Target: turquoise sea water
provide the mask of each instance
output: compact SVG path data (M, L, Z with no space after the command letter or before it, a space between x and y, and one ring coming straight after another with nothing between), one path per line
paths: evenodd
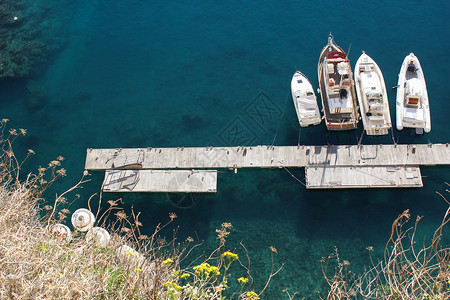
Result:
M397 75L404 57L412 51L417 55L424 70L430 100L432 132L419 137L408 131L393 131L393 137L363 137L363 143L407 143L450 142L447 120L450 100L446 79L450 64L448 58L450 4L446 1L349 1L342 3L327 1L197 1L139 1L135 0L93 1L80 0L62 5L50 14L42 14L43 21L62 28L57 37L64 46L27 78L0 81L0 116L11 119L11 126L28 128L28 135L18 143L23 149L32 148L38 155L26 166L31 170L61 155L66 158L64 165L69 175L54 186L53 192L61 192L78 180L83 171L86 148L198 146L217 145L283 145L356 144L362 131L328 133L323 125L300 130L290 95L290 80L297 67L317 86L317 59L330 31L334 35L336 43L347 51L353 66L363 49L382 69L389 92L391 115L395 117L395 92L389 89L397 83ZM270 246L277 248L276 263L286 263L283 271L273 279L265 295L265 299L279 299L285 287L309 299L316 298L317 292L325 287L318 260L338 248L341 258L349 260L357 272L368 262L366 246L374 246L376 254L382 253L394 218L408 207L414 215L423 215L421 233L430 235L444 214L446 205L434 192L443 190L450 179L448 167L422 167L424 189L308 191L283 169L226 171L219 174L217 195L192 196L197 204L190 209L179 209L170 204L184 195L122 194L104 196L105 200L122 197L125 206L142 212L141 219L145 231L152 232L155 225L165 222L169 213L173 211L179 216L174 227L180 226L180 239L189 235L205 240L205 249L212 249L217 243L214 230L223 222L231 222L234 226L227 246L244 257L241 241L246 247L252 260L251 269L256 280L255 289L261 290L270 271ZM92 179L80 193L82 197L73 207L85 206L88 197L100 189L103 173L93 173ZM272 108L270 116L263 121L250 112L259 103L266 103ZM233 126L244 128L245 135L231 138L226 131ZM290 171L303 181L305 172L301 169Z

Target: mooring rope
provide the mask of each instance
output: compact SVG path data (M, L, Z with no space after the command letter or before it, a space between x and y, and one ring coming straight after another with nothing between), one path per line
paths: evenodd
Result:
M330 146L330 141L329 143L328 137L330 133L329 133L327 129L325 135L327 141L327 145Z
M392 125L390 129L392 138L394 144L397 144L395 140L394 133L393 132L393 128Z
M361 145L362 139L364 135L364 131L365 132L363 128L362 133L358 141L358 145Z
M281 122L283 119L285 114L287 101L288 101L289 97L291 97L290 90L289 88L289 91L285 100L284 106L282 111L282 115L278 123L277 129L274 136L271 146L274 146L274 144L276 140L278 133L278 132L280 128Z
M300 183L305 187L306 187L306 184L299 179L293 174L285 167L282 165L281 165L285 171L289 173L292 178L296 180L296 181ZM281 163L280 160L279 162Z

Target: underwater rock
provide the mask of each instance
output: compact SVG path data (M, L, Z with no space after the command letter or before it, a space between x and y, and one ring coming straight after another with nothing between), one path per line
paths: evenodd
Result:
M182 115L182 124L185 128L190 129L197 129L202 128L207 125L206 124L206 123L200 116L191 114L189 113L187 113Z
M28 134L24 136L19 140L19 145L25 149L33 149L37 147L39 145L40 141L40 137L36 135Z
M30 112L35 112L43 108L47 103L47 98L44 89L35 81L29 81L29 82L26 87L26 94L25 103L27 110L32 111Z
M58 47L53 47L53 44L60 45L61 41L53 42L62 39L55 32L60 33L58 26L62 25L49 19L49 11L54 8L51 2L42 1L20 0L3 0L0 4L0 78L26 77L31 73L35 65L50 54L51 50L56 51Z
M3 39L0 39L0 50L5 49L7 46L6 40L5 42Z

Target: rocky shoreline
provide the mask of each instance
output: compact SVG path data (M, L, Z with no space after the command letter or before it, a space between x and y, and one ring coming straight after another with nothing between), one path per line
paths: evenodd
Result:
M25 0L13 1L15 0L4 0L0 5L0 79L3 78L25 77L29 75L37 64L43 61L52 52L60 48L62 44L57 40L61 38L61 24L56 20L55 15L56 4L51 3L50 1L42 0L35 1Z

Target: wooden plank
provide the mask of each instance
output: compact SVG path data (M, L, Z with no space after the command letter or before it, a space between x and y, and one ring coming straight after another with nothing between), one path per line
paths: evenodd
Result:
M112 168L117 169L138 169L142 168L143 161L144 157L144 150L142 149L135 149L131 151L123 151L125 152L119 151L115 152L110 161L111 161L112 165Z
M207 193L216 192L217 188L217 170L211 170L201 171L197 170L107 170L105 173L105 178L101 189L106 192L186 192Z
M257 167L266 168L289 167L326 166L415 166L426 165L450 165L450 146L446 144L414 144L412 145L351 145L329 146L258 146L236 147L213 147L143 148L121 149L88 149L87 152L85 168L89 170L106 170L121 167L149 169L205 169L228 168L248 168ZM123 157L127 158L122 163Z
M423 185L420 170L418 166L400 166L394 167L390 166L350 167L323 167L318 166L314 167L305 167L306 187L309 189L330 189L353 188L381 188L422 187Z

